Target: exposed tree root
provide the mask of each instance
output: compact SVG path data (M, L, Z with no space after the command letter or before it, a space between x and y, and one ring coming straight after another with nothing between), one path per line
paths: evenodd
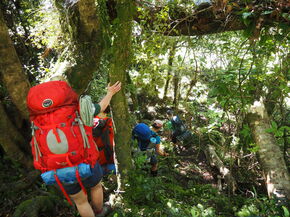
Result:
M215 147L211 145L206 145L204 151L205 154L207 159L210 163L211 166L213 166L217 167L223 178L224 178L228 188L229 193L233 194L236 190L237 188L237 184L229 169L225 167L224 163L222 161L217 154L215 150Z
M10 183L6 183L1 185L0 190L0 192L5 192L8 188L10 191L17 192L28 188L39 178L40 172L35 170L29 173L22 179L16 182Z

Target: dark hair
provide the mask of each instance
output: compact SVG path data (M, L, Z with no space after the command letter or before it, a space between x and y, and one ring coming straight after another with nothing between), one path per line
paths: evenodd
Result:
M160 129L161 127L160 125L160 127L156 125L158 124L154 123L151 125L151 126L156 129Z
M169 115L173 115L173 111L170 109L169 109L165 112Z

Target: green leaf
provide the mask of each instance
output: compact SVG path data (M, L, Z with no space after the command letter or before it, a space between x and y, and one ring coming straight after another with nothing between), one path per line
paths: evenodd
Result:
M242 14L242 18L245 20L253 14L252 12L245 12Z
M290 131L290 127L286 126L283 126L278 129L282 131L284 130L287 129L285 130Z
M285 217L289 217L290 216L289 211L285 206L282 206L283 212L284 210L284 215Z
M271 122L272 128L273 128L277 130L278 127L276 122L274 121Z
M199 211L197 210L196 209L195 207L191 209L191 213L192 217L198 217L199 215Z
M290 14L286 13L282 13L282 17L288 20L290 20Z
M270 133L274 133L276 131L272 129L274 128L269 128L265 130L265 132Z
M261 15L265 15L270 14L274 11L265 11L261 13Z

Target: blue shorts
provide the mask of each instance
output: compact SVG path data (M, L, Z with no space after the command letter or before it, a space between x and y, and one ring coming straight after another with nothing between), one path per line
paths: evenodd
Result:
M95 186L101 181L103 176L103 172L102 168L98 162L97 162L93 168L91 168L92 174L92 176L82 179L82 182L85 188L91 188ZM70 184L62 183L65 190L69 195L72 195L77 193L81 191L81 187L77 181L76 183Z

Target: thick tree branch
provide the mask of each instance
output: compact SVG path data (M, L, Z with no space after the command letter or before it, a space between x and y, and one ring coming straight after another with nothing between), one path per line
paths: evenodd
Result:
M211 4L203 4L194 9L190 12L186 9L178 5L170 6L169 4L168 19L160 19L159 13L164 10L164 7L146 6L140 2L138 4L145 8L145 12L149 16L138 16L134 19L138 22L145 21L148 28L154 31L157 31L166 35L176 36L181 35L186 35L190 36L197 35L203 35L229 31L234 31L246 29L248 27L243 20L248 19L250 23L257 23L259 30L262 26L269 25L273 25L278 22L281 23L289 23L289 20L281 15L284 13L288 13L290 4L283 0L281 1L274 1L266 3L259 1L253 1L247 5L238 1L215 1ZM250 14L247 18L243 17L243 12L249 12ZM153 24L157 22L160 23L157 27ZM262 22L258 22L258 20L262 20ZM163 25L160 29L160 24Z

